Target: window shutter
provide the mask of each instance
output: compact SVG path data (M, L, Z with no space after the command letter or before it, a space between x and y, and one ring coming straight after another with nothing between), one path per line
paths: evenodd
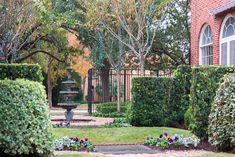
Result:
M227 43L223 43L221 46L221 65L227 65Z
M230 42L230 65L235 65L235 40L234 40Z

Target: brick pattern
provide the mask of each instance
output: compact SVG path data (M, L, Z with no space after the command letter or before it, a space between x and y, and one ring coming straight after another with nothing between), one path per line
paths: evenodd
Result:
M191 18L192 21L191 26L191 64L194 65L198 65L199 63L199 42L200 38L201 30L205 24L207 24L211 27L213 38L213 64L218 65L220 56L219 57L220 45L220 33L221 27L223 20L226 16L226 15L231 14L235 16L235 10L230 10L223 13L219 15L209 15L210 12L214 9L230 1L231 0L192 0L191 5L191 11L192 9Z

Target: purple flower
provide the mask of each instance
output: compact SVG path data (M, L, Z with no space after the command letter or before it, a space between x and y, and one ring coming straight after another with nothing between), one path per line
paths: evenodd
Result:
M160 138L162 138L163 137L162 133L159 137Z
M82 140L79 142L82 144L85 142Z
M168 138L168 140L171 144L173 141L173 139L172 138Z
M168 136L167 132L165 132L163 133L166 138Z
M176 136L174 139L175 142L178 141L179 138Z
M74 137L70 138L70 139L75 142L79 142L80 140L80 139L76 137Z

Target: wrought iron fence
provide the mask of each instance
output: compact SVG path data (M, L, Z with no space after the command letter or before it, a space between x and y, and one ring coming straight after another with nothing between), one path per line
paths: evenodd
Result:
M117 100L117 87L116 78L117 76L115 70L111 69L109 70L109 74L110 75L106 76L106 81L104 81L101 75L100 71L92 69L89 70L88 87L88 102L97 103L108 102L112 102ZM124 102L126 101L130 101L132 96L131 93L132 82L132 78L141 76L141 71L138 69L123 69L120 76L121 80L120 89L121 100ZM172 75L172 71L170 70L164 70L166 71L155 69L147 69L145 70L144 71L144 76L147 77L171 77Z

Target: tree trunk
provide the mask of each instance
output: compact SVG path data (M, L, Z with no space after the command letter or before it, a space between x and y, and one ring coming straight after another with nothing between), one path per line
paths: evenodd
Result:
M52 64L51 57L48 62L48 66L47 79L47 88L48 92L47 90L48 98L49 107L52 108L52 90L53 88L51 78L51 62Z
M85 91L85 85L87 77L83 77L82 80L82 82L81 87L82 85L81 89L83 93L83 100L86 100Z
M105 60L105 67L101 69L101 73L100 71L101 77L102 91L102 95L101 95L103 98L103 102L108 102L110 101L109 88L109 79L110 65L107 60L106 62Z
M117 83L117 112L120 112L120 83L121 79L120 74L120 69L117 70L117 75L116 79Z
M143 55L141 53L140 56L140 66L139 64L140 71L140 75L143 76L144 76L145 72L145 59Z
M49 80L47 83L48 95L48 99L49 107L52 108L52 89L53 89L50 83L49 84Z

